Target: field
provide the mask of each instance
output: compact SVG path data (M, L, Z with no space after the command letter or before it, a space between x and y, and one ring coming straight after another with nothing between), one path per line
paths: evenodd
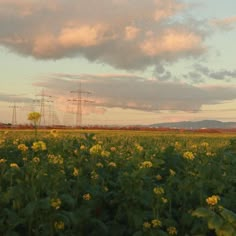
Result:
M55 235L86 236L98 235L105 236L178 235L182 236L187 235L203 236L207 235L236 236L236 133L220 133L164 132L132 131L79 131L41 130L36 133L30 130L0 130L0 235L13 236L22 235L51 236Z

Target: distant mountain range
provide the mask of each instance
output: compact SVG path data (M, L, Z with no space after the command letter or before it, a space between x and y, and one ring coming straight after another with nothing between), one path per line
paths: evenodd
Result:
M187 121L168 123L159 123L150 125L151 127L170 128L175 128L192 129L205 129L203 128L209 129L213 128L226 129L236 128L236 122L223 122L215 120L204 120L200 121Z

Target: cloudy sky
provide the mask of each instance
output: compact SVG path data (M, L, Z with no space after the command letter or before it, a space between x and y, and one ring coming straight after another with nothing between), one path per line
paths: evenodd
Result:
M163 122L190 120L215 119L223 121L236 121L236 69L235 65L236 49L235 45L236 39L236 0L219 1L211 0L93 0L52 0L0 0L0 64L1 68L0 87L0 122L12 122L13 111L16 110L17 123L27 123L27 113L34 111L42 111L42 103L45 122L75 125L78 100L82 100L82 124L149 124Z

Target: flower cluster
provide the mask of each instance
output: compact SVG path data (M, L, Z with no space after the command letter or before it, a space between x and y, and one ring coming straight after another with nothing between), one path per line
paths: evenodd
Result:
M34 157L32 160L32 162L37 163L41 162L40 161L40 158L38 157Z
M142 152L143 151L143 147L141 145L137 144L135 144L135 147L137 151Z
M87 193L83 195L83 199L87 201L91 200L91 195L88 193Z
M164 194L165 191L164 190L162 187L155 187L154 186L153 191L156 195L160 195Z
M91 155L97 155L101 153L102 151L102 146L99 144L95 144L97 145L92 146L89 151Z
M150 222L147 221L143 223L143 227L146 229L150 229L151 227L154 228L161 227L162 226L162 222L158 219L152 219L154 220L150 220L152 221Z
M31 148L35 151L39 151L42 150L43 151L47 149L46 144L42 141L37 141L39 142L34 142Z
M64 230L64 228L65 226L63 221L55 221L54 224L54 228L57 230Z
M0 160L0 164L3 163L4 163L8 160L1 158Z
M101 162L97 162L99 163L96 163L96 166L99 168L103 168L104 166Z
M115 162L110 162L109 161L108 166L112 167L116 167L117 166Z
M110 152L104 150L101 152L101 156L104 157L109 157L110 156Z
M78 176L79 175L79 171L78 168L74 168L73 171L73 176Z
M19 168L18 164L14 163L11 163L10 166L12 168L19 169Z
M141 163L140 166L141 170L143 168L151 168L152 166L152 162L150 161L145 161Z
M163 178L159 173L156 177L157 180L159 181L163 179Z
M28 148L25 144L19 144L17 148L19 148L17 149L23 152L25 152L29 149Z
M184 158L188 160L193 160L195 157L193 153L188 151L186 152L184 152L183 157Z
M162 225L161 221L157 219L153 219L151 222L153 228L159 227L163 226Z
M63 164L64 160L61 156L62 155L57 155L49 154L48 157L48 162L54 164Z
M91 175L91 179L95 179L94 180L99 178L99 176L96 171L93 171L89 174Z
M169 235L177 235L178 232L176 228L172 226L171 226L167 228L167 231Z
M207 198L206 201L208 205L213 206L217 204L220 199L221 198L217 195L212 195L212 196Z
M62 203L60 198L52 198L50 204L55 210L56 208L56 210L60 208Z

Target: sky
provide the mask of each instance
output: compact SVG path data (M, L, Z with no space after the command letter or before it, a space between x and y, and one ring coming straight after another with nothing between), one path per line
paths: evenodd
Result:
M236 121L236 68L235 64L236 50L236 0L219 1L211 0L85 0L20 0L0 0L0 122L9 123L28 124L27 114L34 111L42 113L44 124L78 125L143 125L156 123L211 119L223 121Z

